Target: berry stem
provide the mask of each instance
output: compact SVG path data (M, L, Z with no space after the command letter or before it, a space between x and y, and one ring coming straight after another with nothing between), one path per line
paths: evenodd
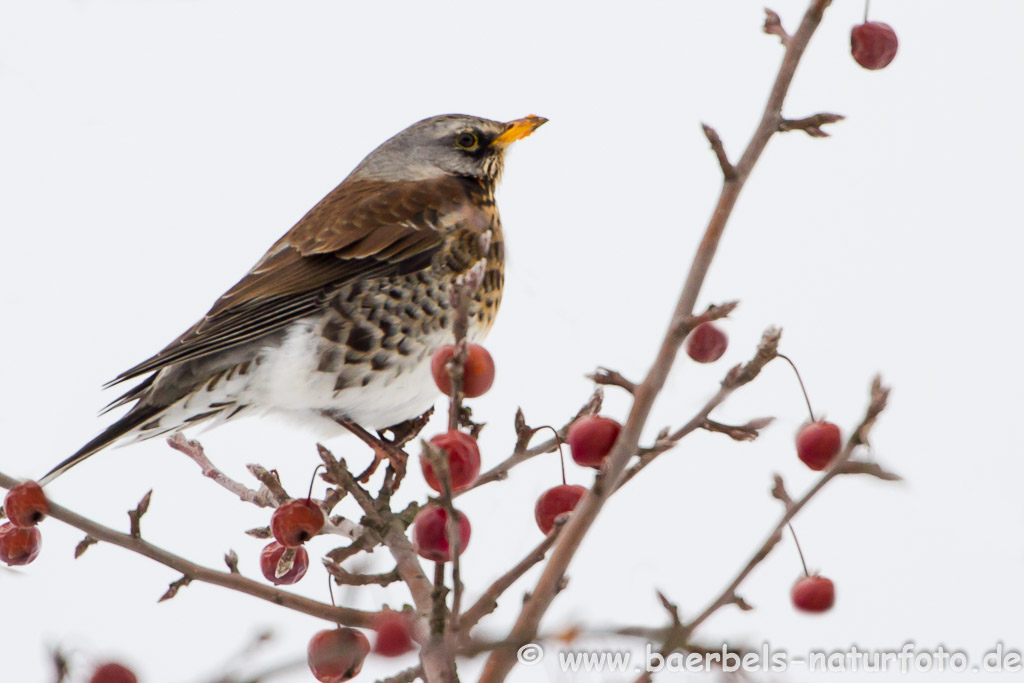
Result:
M324 464L320 464L315 467L313 474L312 474L307 496L307 501L311 500L312 493L312 489L315 483L316 475L320 468L325 468L326 466Z
M814 423L815 417L811 405L808 394L801 376L794 362L786 355L780 353L776 356L785 360L792 368L799 382L810 416L810 421Z
M553 432L559 454L561 468L562 484L566 486L566 474L563 450L562 449L562 440L557 430L553 426L545 425L544 426L538 427L536 431L539 431L545 429L549 429Z
M864 23L868 23L868 17L870 4L870 0L865 0Z
M330 599L332 606L337 607L333 591L333 583L332 578L330 574L328 574L328 586Z
M803 553L796 534L791 524L792 523L786 523L793 537L801 562L805 576L809 576L808 570Z

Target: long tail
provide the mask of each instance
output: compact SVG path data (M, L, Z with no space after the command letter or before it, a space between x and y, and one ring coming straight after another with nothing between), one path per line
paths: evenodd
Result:
M140 402L126 414L85 445L46 474L39 482L42 486L49 483L65 472L156 416L165 410L167 406L148 405Z

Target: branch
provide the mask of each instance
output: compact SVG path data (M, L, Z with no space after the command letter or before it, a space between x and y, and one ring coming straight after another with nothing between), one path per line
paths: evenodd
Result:
M178 433L167 439L167 444L173 449L186 455L200 466L202 474L240 498L242 501L252 503L260 507L273 507L278 504L268 488L264 487L257 491L248 488L242 484L233 480L217 468L208 458L201 444L195 440L188 440L182 433Z
M723 143L716 130L707 124L702 123L702 128L705 135L710 143L711 147L717 158L724 178L727 180L732 180L736 178L736 169L729 160L725 151Z
M350 585L354 586L373 585L386 586L390 584L401 580L396 568L386 573L374 574L360 574L348 572L337 563L331 560L325 558L323 561L325 567L329 574L334 577L335 581L338 585Z
M560 518L555 521L554 527L545 539L512 568L493 582L470 608L463 613L460 623L465 632L471 630L482 618L495 610L498 605L497 599L531 568L543 560L547 552L554 543L566 519Z
M311 616L353 627L371 627L378 613L333 606L271 587L236 574L217 571L199 565L142 540L101 525L49 500L49 516L59 520L86 533L91 537L126 549L144 556L177 571L193 580L220 586L256 597ZM0 472L0 487L9 489L20 482Z
M829 133L823 130L821 126L837 122L842 120L846 117L838 114L826 113L820 113L809 117L794 120L788 119L782 119L779 124L778 132L786 132L796 130L802 130L812 137L829 137Z
M634 403L617 441L590 491L579 503L556 544L535 589L523 607L508 639L527 644L537 635L538 625L557 593L576 550L609 496L618 487L629 458L636 452L639 439L655 400L662 388L685 336L679 333L673 323L665 336L658 354L643 383L637 387ZM725 179L718 202L693 261L672 320L684 320L691 315L720 240L743 186L772 135L777 132L783 103L803 53L817 27L830 0L812 0L797 32L788 41L784 57L760 122L751 140L735 168L735 177ZM516 663L515 652L507 649L491 653L480 679L481 683L497 683L504 680Z
M805 495L796 501L791 500L779 475L775 475L772 495L784 504L784 513L766 539L731 582L709 606L689 623L675 629L665 641L662 652L669 652L688 641L690 635L717 610L729 604L736 604L743 608L745 604L736 592L739 586L758 564L766 558L782 538L782 532L803 507L835 477L851 471L845 468L855 447L866 444L867 435L879 414L885 407L889 391L876 376L872 386L870 402L864 418L847 441L834 466L826 472ZM646 681L650 679L642 677L637 681Z
M532 448L527 448L530 440L534 434L542 428L534 429L527 425L520 409L516 416L517 443L512 454L508 458L486 472L480 475L472 485L453 494L453 498L457 497L488 483L506 479L510 470L517 465L539 455L555 451L558 447L558 442L554 437ZM567 422L561 429L557 430L558 438L564 441L569 428L576 420L585 415L595 414L600 411L603 401L603 393L599 387L572 419Z
M780 16L771 9L765 8L766 17L764 23L763 30L766 34L778 36L783 46L788 47L790 43L791 37L782 26Z
M766 365L778 355L777 351L782 332L775 328L769 328L763 334L755 356L745 364L732 367L722 381L719 390L689 422L670 434L659 439L652 448L640 452L640 458L623 476L618 485L618 489L629 481L652 462L660 454L674 447L684 437L697 429L704 427L711 412L725 401L731 393L754 380Z
M281 505L291 499L281 484L280 479L276 471L270 471L258 464L250 464L246 466L251 474L260 481L263 486L269 491L269 495L275 500L277 505Z
M148 510L150 503L153 491L149 490L140 501L135 509L128 512L130 520L130 536L137 539L141 537L141 530L140 525L141 519Z
M760 434L760 430L764 428L773 422L774 418L769 417L765 418L758 418L750 421L744 425L727 425L707 418L700 427L709 432L725 434L734 440L739 441L751 441L756 439Z
M396 562L396 569L409 589L420 618L426 619L430 613L432 585L425 575L415 551L406 535L402 517L393 513L384 505L378 505L367 491L360 486L346 466L343 460L338 460L323 444L317 444L318 453L327 467L327 473L336 485L340 485L351 494L366 514L366 525L378 534Z
M604 367L598 367L594 372L584 376L599 385L608 386L616 386L621 388L632 394L635 392L636 384L626 378L618 372Z

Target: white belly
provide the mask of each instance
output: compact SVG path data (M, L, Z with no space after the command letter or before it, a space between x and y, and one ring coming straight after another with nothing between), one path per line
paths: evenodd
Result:
M290 330L283 345L267 352L251 384L238 399L275 412L305 419L324 411L339 412L367 429L380 429L397 424L421 414L432 406L440 394L432 378L430 367L430 352L435 348L451 341L451 332L439 332L435 338L428 340L421 354L396 360L394 365L380 371L372 371L365 365L361 378L353 385L337 391L335 373L318 371L320 337L307 323L297 323Z

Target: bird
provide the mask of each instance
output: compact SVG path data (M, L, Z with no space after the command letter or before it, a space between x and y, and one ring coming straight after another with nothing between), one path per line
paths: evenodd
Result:
M106 407L104 412L130 404L126 413L39 480L44 485L107 446L172 435L199 424L214 426L243 415L277 413L314 421L331 421L367 430L394 427L427 411L439 395L430 372L430 356L439 346L451 342L454 316L449 289L475 267L485 269L469 304L467 340L480 342L494 323L504 284L504 240L494 196L509 145L531 134L548 119L532 115L506 123L457 113L422 119L380 144L340 183L284 234L234 286L218 298L206 315L153 356L116 376L105 388L131 380L142 380Z

